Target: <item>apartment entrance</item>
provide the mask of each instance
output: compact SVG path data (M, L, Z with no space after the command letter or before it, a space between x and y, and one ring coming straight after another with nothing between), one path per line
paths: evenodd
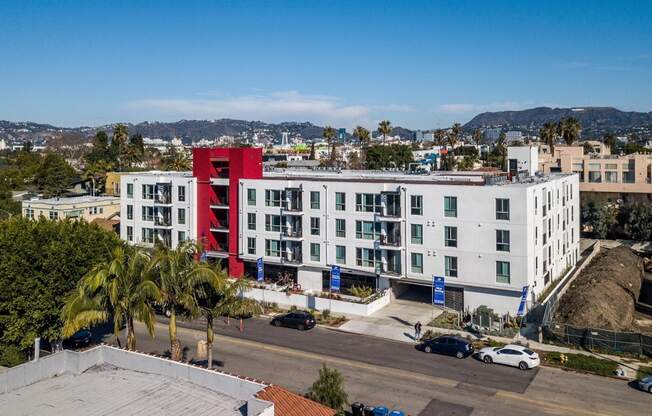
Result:
M412 283L393 281L392 284L392 289L397 300L417 302L420 303L432 304L432 286L427 284ZM445 291L445 307L459 311L464 311L464 289L459 287L446 286Z

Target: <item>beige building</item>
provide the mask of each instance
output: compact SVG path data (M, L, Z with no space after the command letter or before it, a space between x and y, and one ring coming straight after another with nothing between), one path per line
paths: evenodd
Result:
M583 146L569 146L557 145L554 151L554 157L548 152L539 153L539 169L545 173L555 172L570 173L578 173L580 180L580 191L587 192L626 193L652 194L652 155L643 154L615 155L609 154L609 149L604 146L600 147L601 153L584 154Z
M32 219L36 218L43 217L53 220L66 219L76 219L83 218L89 222L98 219L106 219L120 214L120 198L116 197L80 196L80 197L40 199L35 199L27 200L22 202L22 213L24 217Z
M126 173L120 172L107 172L105 178L105 195L109 196L113 196L120 197L120 177Z

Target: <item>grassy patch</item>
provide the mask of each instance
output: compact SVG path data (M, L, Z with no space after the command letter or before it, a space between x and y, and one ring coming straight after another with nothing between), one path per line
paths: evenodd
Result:
M452 313L445 311L438 316L429 323L428 326L432 326L441 328L452 329L458 329L462 328L458 324L458 316L456 313Z
M611 361L605 360L592 356L581 354L565 354L557 352L544 352L540 353L543 362L545 363L564 368L605 376L612 376L618 367L618 363ZM565 356L567 361L565 361L561 358Z
M642 379L642 378L647 376L652 375L652 367L648 366L640 366L637 372L637 379Z

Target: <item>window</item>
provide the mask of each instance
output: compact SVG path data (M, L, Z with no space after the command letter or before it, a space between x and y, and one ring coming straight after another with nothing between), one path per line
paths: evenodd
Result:
M422 195L412 195L411 198L411 214L414 215L423 215L423 199Z
M186 210L183 208L179 208L178 211L177 216L178 224L184 225L186 222Z
M148 206L142 206L142 220L145 221L153 221L154 219L154 207Z
M448 226L444 226L444 234L445 246L448 247L457 247L457 227Z
M605 171L605 182L608 183L618 183L618 172L616 171Z
M34 219L34 210L29 208L25 210L25 217L29 219Z
M537 215L538 207L538 199L536 195L534 198L534 215Z
M281 217L278 215L271 215L267 214L265 217L265 230L267 231L276 232L280 232L281 230Z
M381 226L380 222L366 221L356 221L356 238L361 239L374 240L380 238L381 232Z
M447 256L445 256L444 259L445 264L444 266L445 270L444 272L446 277L458 277L458 264L457 257Z
M247 204L250 206L255 206L256 204L256 189L247 189Z
M186 233L183 231L178 231L178 242L181 243L185 241L186 239Z
M345 219L336 219L336 224L335 222L336 228L336 237L346 238L346 223Z
M129 220L133 220L133 205L127 205L127 219Z
M320 195L319 191L311 191L310 194L310 201L311 209L320 209Z
M128 183L127 186L127 198L133 198L133 185L132 183Z
M336 211L345 211L346 209L346 194L342 192L336 192L335 195L335 207Z
M457 217L457 197L448 196L444 196L444 216L447 217Z
M411 253L411 271L414 273L419 273L419 274L423 273L423 254L419 253Z
M510 262L498 261L496 263L496 283L503 283L510 284Z
M423 225L421 224L411 224L411 243L414 244L423 244Z
M126 227L127 241L133 241L133 228L132 226L128 226Z
M380 263L381 259L380 250L369 249L365 248L356 248L356 265L364 267L375 267L376 263Z
M142 228L142 242L145 243L150 243L148 244L154 243L154 230L150 228Z
M364 194L356 194L356 211L361 212L371 212L382 213L381 196L380 194L371 194L366 193Z
M496 230L496 250L499 251L510 252L510 232L507 230Z
M278 207L282 206L282 203L285 198L285 192L280 190L265 190L265 206Z
M337 245L336 248L336 263L343 264L347 263L346 262L346 248L345 246Z
M154 185L149 184L143 184L142 187L142 199L151 200L155 199L154 198L155 189Z
M248 227L247 225L248 230L256 230L256 214L254 213L248 213L247 216L247 221Z
M186 190L185 186L178 186L177 190L178 194L178 201L183 202L185 202L186 198Z
M314 261L319 262L320 260L320 244L318 243L311 243L310 246L310 255L311 261Z
M272 240L266 239L265 242L265 255L267 256L276 257L280 257L280 241L278 240Z
M320 233L320 218L318 217L311 217L310 220L310 229L311 235L319 235Z
M247 253L251 255L255 255L256 253L256 239L254 238L248 237L247 240Z
M510 218L510 200L508 199L496 199L496 219L499 220L509 220Z

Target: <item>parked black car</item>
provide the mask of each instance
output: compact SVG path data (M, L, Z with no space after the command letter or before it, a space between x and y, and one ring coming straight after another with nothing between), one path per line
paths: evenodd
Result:
M418 349L427 353L437 353L451 355L461 359L473 354L474 350L473 344L466 339L458 336L446 335L424 341L416 346Z
M296 311L285 314L276 316L272 319L271 324L275 326L284 326L294 328L301 330L310 329L314 327L316 323L315 319L310 313L303 311Z
M71 337L64 341L64 346L71 348L81 348L89 346L93 342L92 333L88 330L82 330L75 332Z

